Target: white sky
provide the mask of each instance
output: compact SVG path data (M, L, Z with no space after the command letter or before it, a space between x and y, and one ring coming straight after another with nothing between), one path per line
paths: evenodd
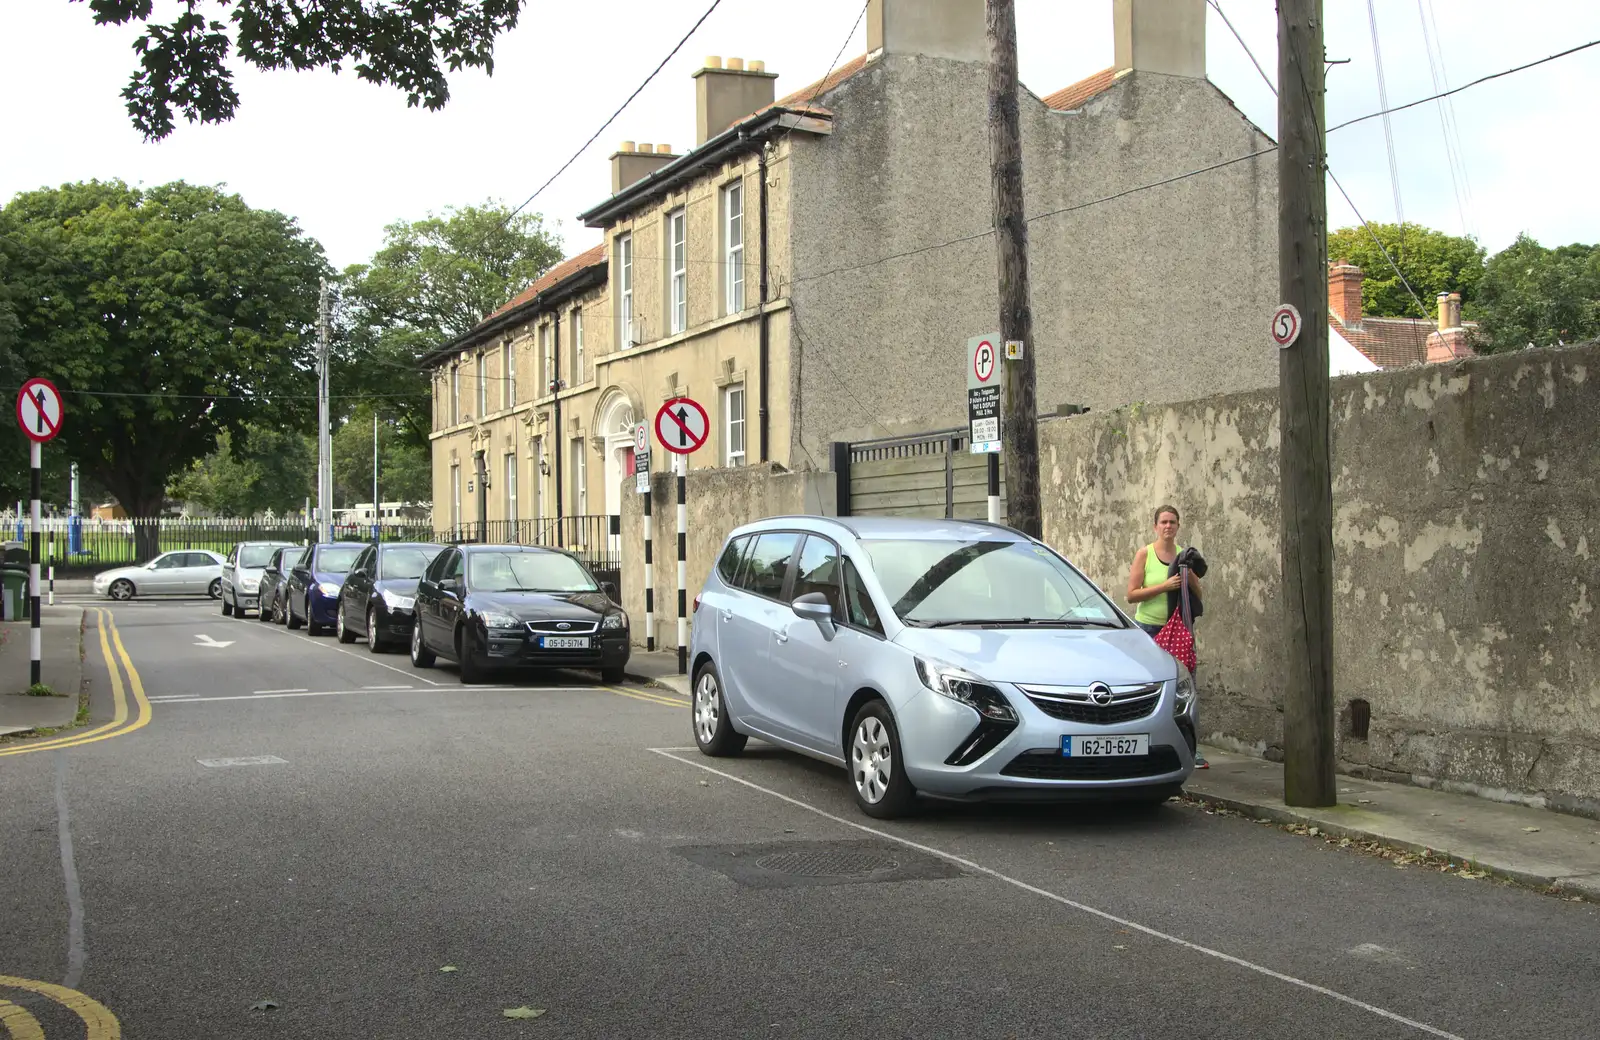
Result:
M518 28L500 40L494 77L472 70L451 76L452 101L442 113L406 108L402 92L361 83L350 74L239 71L240 116L216 128L182 124L166 142L146 145L131 128L119 94L134 66L134 29L96 27L85 4L56 0L6 0L0 34L0 199L37 187L112 176L149 185L177 179L228 186L253 206L285 211L323 244L336 267L367 259L379 245L384 224L489 199L520 203L595 130L702 13L709 0L528 0ZM1600 241L1600 195L1592 187L1600 156L1593 99L1600 98L1600 47L1472 89L1453 98L1466 178L1459 205L1436 104L1393 116L1405 217L1450 232L1475 234L1493 253L1525 230L1547 245ZM531 208L559 225L569 253L600 240L575 217L609 193L607 157L623 139L691 146L694 130L692 71L710 54L766 60L781 97L827 71L863 0L725 0L641 96ZM1434 94L1419 11L1433 11L1450 86L1600 37L1600 3L1585 0L1375 0L1390 104ZM1111 0L1017 0L1021 80L1039 95L1112 64ZM1329 71L1328 124L1380 108L1366 2L1325 0L1329 57L1352 60ZM1396 219L1381 119L1331 135L1331 165L1366 218ZM1208 9L1208 75L1257 124L1275 136L1275 100L1216 13ZM1271 76L1275 74L1275 17L1271 0L1219 0ZM1330 187L1330 221L1337 228L1355 219ZM845 61L865 50L859 27L843 54Z

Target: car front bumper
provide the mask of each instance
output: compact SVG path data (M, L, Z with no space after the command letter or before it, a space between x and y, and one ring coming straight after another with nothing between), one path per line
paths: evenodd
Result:
M414 623L414 614L411 609L399 608L391 608L379 602L372 609L370 616L376 623L377 637L382 640L391 641L409 641Z
M593 669L619 668L625 665L630 655L629 630L624 628L588 635L592 646L582 650L555 650L540 648L538 641L540 637L551 633L530 633L520 630L480 630L477 635L474 662L484 667L507 668L570 668Z
M339 595L328 596L318 591L314 591L309 598L310 616L308 620L321 624L332 625L336 622Z
M985 740L987 750L964 764L950 764L949 760L982 736L979 713L965 705L922 688L895 711L907 776L921 792L936 797L977 801L1108 800L1148 793L1148 789L1180 785L1194 769L1194 703L1181 715L1174 714L1175 680L1165 681L1153 711L1142 717L1105 726L1068 721L1047 715L1014 685L996 683L1019 718L1014 728ZM1070 757L1062 753L1062 736L1141 735L1149 737L1146 755Z

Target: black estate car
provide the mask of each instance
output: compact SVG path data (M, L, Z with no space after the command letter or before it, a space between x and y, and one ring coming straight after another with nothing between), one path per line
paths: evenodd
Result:
M462 682L477 683L490 669L519 667L599 669L604 683L622 682L630 645L628 616L612 599L615 590L601 586L577 557L563 550L519 545L460 545L441 551L417 586L411 660L418 667L431 667L437 654L460 662Z
M430 543L393 543L370 546L357 557L342 586L336 615L336 633L341 643L352 643L364 635L371 653L379 653L394 643L403 646L409 644L413 620L413 608L417 585L429 565L445 547Z

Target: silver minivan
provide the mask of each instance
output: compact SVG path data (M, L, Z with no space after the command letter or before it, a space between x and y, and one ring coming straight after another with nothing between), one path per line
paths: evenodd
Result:
M1178 792L1194 767L1198 699L1193 678L1080 572L1046 545L1008 528L983 522L903 518L798 516L765 519L732 532L695 605L691 645L692 727L700 751L712 756L738 754L752 736L847 768L858 805L868 816L891 817L908 811L917 795L969 801L1117 799L1159 804Z
M228 556L221 575L221 611L224 616L243 616L247 610L258 609L259 587L266 567L277 549L297 545L293 542L279 540L275 541L253 541L237 543Z

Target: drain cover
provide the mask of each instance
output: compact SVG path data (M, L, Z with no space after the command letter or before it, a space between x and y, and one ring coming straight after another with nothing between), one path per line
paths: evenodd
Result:
M839 849L819 848L776 853L756 860L756 865L765 870L803 877L867 878L876 873L896 870L899 865L898 859L873 850L848 848Z
M783 888L955 878L964 876L958 867L940 858L876 840L792 841L675 847L674 851L690 861L723 874L742 885L755 888Z

